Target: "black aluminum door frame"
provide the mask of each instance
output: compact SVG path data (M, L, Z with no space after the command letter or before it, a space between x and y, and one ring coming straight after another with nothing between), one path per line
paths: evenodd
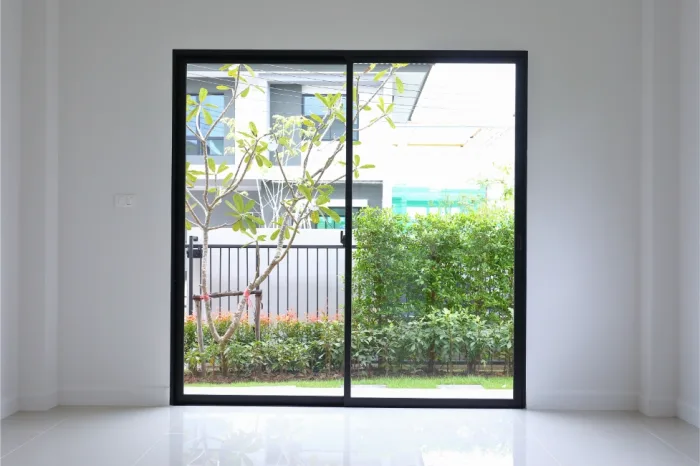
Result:
M528 55L527 51L377 51L245 50L173 50L172 203L171 254L171 405L251 405L447 408L525 408L526 260L527 109ZM352 269L352 224L353 180L352 165L354 132L351 127L353 106L353 64L358 63L378 63L457 63L514 64L516 69L515 160L515 210L514 357L513 370L514 386L512 399L420 399L398 398L352 398L351 393L351 343L352 301L351 291ZM258 64L326 64L345 65L347 73L346 122L346 153L345 232L344 236L345 258L344 395L336 397L304 396L184 395L184 324L182 316L182 301L185 289L184 271L185 265L181 246L185 244L185 210L181 208L185 189L185 142L186 74L188 64L219 63L224 62Z

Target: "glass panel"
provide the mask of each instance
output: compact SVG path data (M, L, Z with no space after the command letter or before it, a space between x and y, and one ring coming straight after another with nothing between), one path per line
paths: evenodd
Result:
M379 186L379 204L360 211L353 223L353 294L351 372L353 397L384 398L440 398L445 399L512 398L513 348L514 178L515 65L440 64L356 65L354 76L363 121L360 132L361 144L353 146L354 158L353 196L357 199L368 197L362 191L368 186Z
M344 220L345 180L345 170L344 125L338 126L337 114L342 114L346 65L232 65L224 63L188 65L188 155L201 155L205 146L211 159L190 157L186 211L192 245L186 245L187 283L185 305L185 394L222 395L343 396L344 322L344 251L338 231ZM305 116L303 98L309 87L322 90L324 98L312 108L318 120ZM214 156L229 155L236 147L236 163L221 161ZM208 134L205 144L196 135ZM231 114L235 107L235 125Z
M226 104L230 99L222 94L213 94L207 93L201 107L197 106L200 100L199 93L195 94L188 94L191 112L199 109L198 115L188 115L189 119L187 123L186 134L187 142L186 155L192 156L203 155L202 149L204 146L197 134L205 136L209 133L207 139L208 155L213 156L220 156L224 155L225 137L227 130L226 120L221 122L214 124L224 112L227 108ZM227 110L227 114L233 115L233 104ZM229 152L232 156L234 147L232 145ZM195 81L190 85L196 85L197 81ZM211 84L203 88L211 88Z

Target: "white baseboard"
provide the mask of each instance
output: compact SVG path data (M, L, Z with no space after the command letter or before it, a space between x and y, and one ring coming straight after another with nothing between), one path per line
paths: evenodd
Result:
M700 428L700 415L698 407L679 399L676 403L677 417L678 417L686 422Z
M58 393L55 391L47 394L31 395L21 395L19 399L19 409L22 411L44 411L49 410L57 406L58 402Z
M675 417L677 411L676 400L672 399L652 399L640 397L639 400L639 411L646 416L651 417Z
M19 403L17 398L3 398L1 403L0 413L0 417L3 418L7 417L15 413L19 410Z
M539 393L528 389L527 396L527 408L535 410L580 410L603 411L636 411L638 408L636 393L614 392L600 392L578 391Z
M168 386L156 387L148 387L139 386L135 387L95 387L91 388L77 387L73 388L69 387L64 388L59 391L59 395L58 404L64 406L146 406L168 406L170 403L170 390Z

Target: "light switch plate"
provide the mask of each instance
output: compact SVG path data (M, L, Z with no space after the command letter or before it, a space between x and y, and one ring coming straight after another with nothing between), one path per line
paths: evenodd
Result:
M115 197L115 207L120 208L130 208L134 207L135 201L135 194L116 194Z

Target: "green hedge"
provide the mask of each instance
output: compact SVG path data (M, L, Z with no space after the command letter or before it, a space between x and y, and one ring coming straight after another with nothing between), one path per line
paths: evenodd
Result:
M491 359L504 361L506 373L510 373L513 354L512 346L513 336L512 319L496 326L468 313L444 310L421 319L403 322L390 322L380 327L369 327L357 322L352 329L352 368L369 374L387 374L417 372L433 372L437 370L455 371L455 361L461 361L460 371L471 374L477 373L480 365ZM344 325L342 321L322 319L315 322L299 322L290 318L271 323L264 321L261 326L261 341L255 341L254 326L243 322L222 356L204 326L205 354L198 352L196 341L196 323L190 319L185 324L186 363L189 369L199 368L202 358L220 369L223 356L231 376L258 376L266 374L316 374L334 376L342 371L344 345ZM230 321L230 316L215 320L220 332L224 331Z
M352 366L355 371L386 374L446 371L461 371L474 375L488 359L503 361L506 373L511 374L513 354L513 306L514 227L512 211L482 205L467 212L450 214L430 214L412 219L385 209L366 209L357 214L355 236L358 245L354 255L353 279ZM253 325L242 323L223 353L212 342L206 324L204 330L205 352L199 352L196 342L196 323L190 318L185 324L185 357L187 367L193 372L199 370L201 361L206 360L218 370L226 368L226 376L243 377L262 375L326 374L333 377L343 371L344 325L342 321L322 319L312 322L300 322L291 314L271 323L263 318L260 341L256 341ZM220 316L216 321L220 335L229 326L230 316Z
M425 317L446 308L480 317L496 324L510 318L513 305L514 241L514 225L512 211L483 205L464 213L424 215L411 221L406 215L396 214L387 209L365 209L357 216L355 236L357 242L353 270L354 316L371 326L418 316Z

